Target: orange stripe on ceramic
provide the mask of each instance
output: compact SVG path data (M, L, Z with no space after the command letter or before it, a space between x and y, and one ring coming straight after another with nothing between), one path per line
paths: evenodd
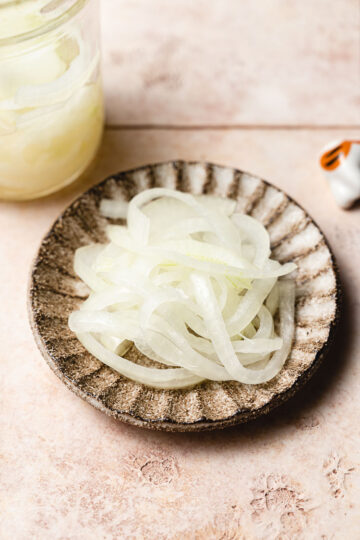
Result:
M325 170L334 170L341 164L341 158L343 155L343 159L347 157L350 151L352 144L360 144L360 141L353 141L347 140L334 147L334 148L323 153L320 160L321 167Z

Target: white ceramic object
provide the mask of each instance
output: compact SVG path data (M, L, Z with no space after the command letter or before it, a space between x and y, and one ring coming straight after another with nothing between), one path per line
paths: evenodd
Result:
M360 197L360 140L346 140L342 141L336 141L329 144L324 149L320 159L320 163L335 199L338 205L343 208L350 208Z

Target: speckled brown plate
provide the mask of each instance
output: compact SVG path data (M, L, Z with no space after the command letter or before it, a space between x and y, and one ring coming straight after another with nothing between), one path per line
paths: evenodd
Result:
M205 163L175 161L147 166L113 175L83 194L62 213L41 243L31 274L29 297L30 320L36 341L43 356L56 375L74 392L100 410L122 421L151 429L177 431L193 431L215 429L247 421L271 410L293 395L310 377L324 356L333 336L339 313L339 285L332 255L322 233L306 212L284 193L263 180L241 171ZM290 356L280 374L268 383L254 386L231 382L221 383L207 382L190 389L172 391L153 389L131 381L104 365L87 352L69 329L67 323L68 315L79 306L89 292L72 271L74 251L80 246L105 240L104 229L109 221L99 215L99 202L102 197L131 199L138 191L155 186L163 186L193 193L209 193L235 198L238 202L238 209L259 219L268 229L271 239L273 257L281 262L296 261L297 267L296 335ZM152 362L133 349L127 355L147 365Z

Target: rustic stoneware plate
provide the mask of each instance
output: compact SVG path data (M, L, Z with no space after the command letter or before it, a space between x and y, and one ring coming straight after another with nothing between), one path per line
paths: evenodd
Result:
M339 285L332 255L322 233L306 212L284 193L268 183L252 175L230 168L204 163L175 161L147 166L114 175L86 192L70 205L56 221L42 242L32 269L29 294L29 309L32 328L41 353L53 371L75 393L100 410L122 421L151 429L177 431L193 431L215 429L247 421L271 410L293 395L310 377L324 356L333 336L339 313ZM73 258L75 250L80 246L105 240L104 229L109 221L99 215L99 202L103 197L131 199L139 191L156 186L163 186L197 194L206 193L235 198L238 203L238 209L259 219L268 229L271 239L273 257L281 262L294 261L297 265L296 333L291 353L282 371L268 383L254 386L231 382L222 383L208 382L189 389L172 391L153 389L131 381L101 363L87 352L69 329L67 323L68 316L86 298L88 291L73 272ZM152 363L133 348L126 356L147 365Z

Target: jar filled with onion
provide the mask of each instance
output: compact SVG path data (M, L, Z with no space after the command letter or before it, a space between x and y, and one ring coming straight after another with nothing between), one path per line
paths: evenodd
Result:
M100 142L103 128L103 103L100 68L98 0L25 0L21 2L0 0L0 199L25 200L46 195L61 188L77 179L88 167L94 158Z

